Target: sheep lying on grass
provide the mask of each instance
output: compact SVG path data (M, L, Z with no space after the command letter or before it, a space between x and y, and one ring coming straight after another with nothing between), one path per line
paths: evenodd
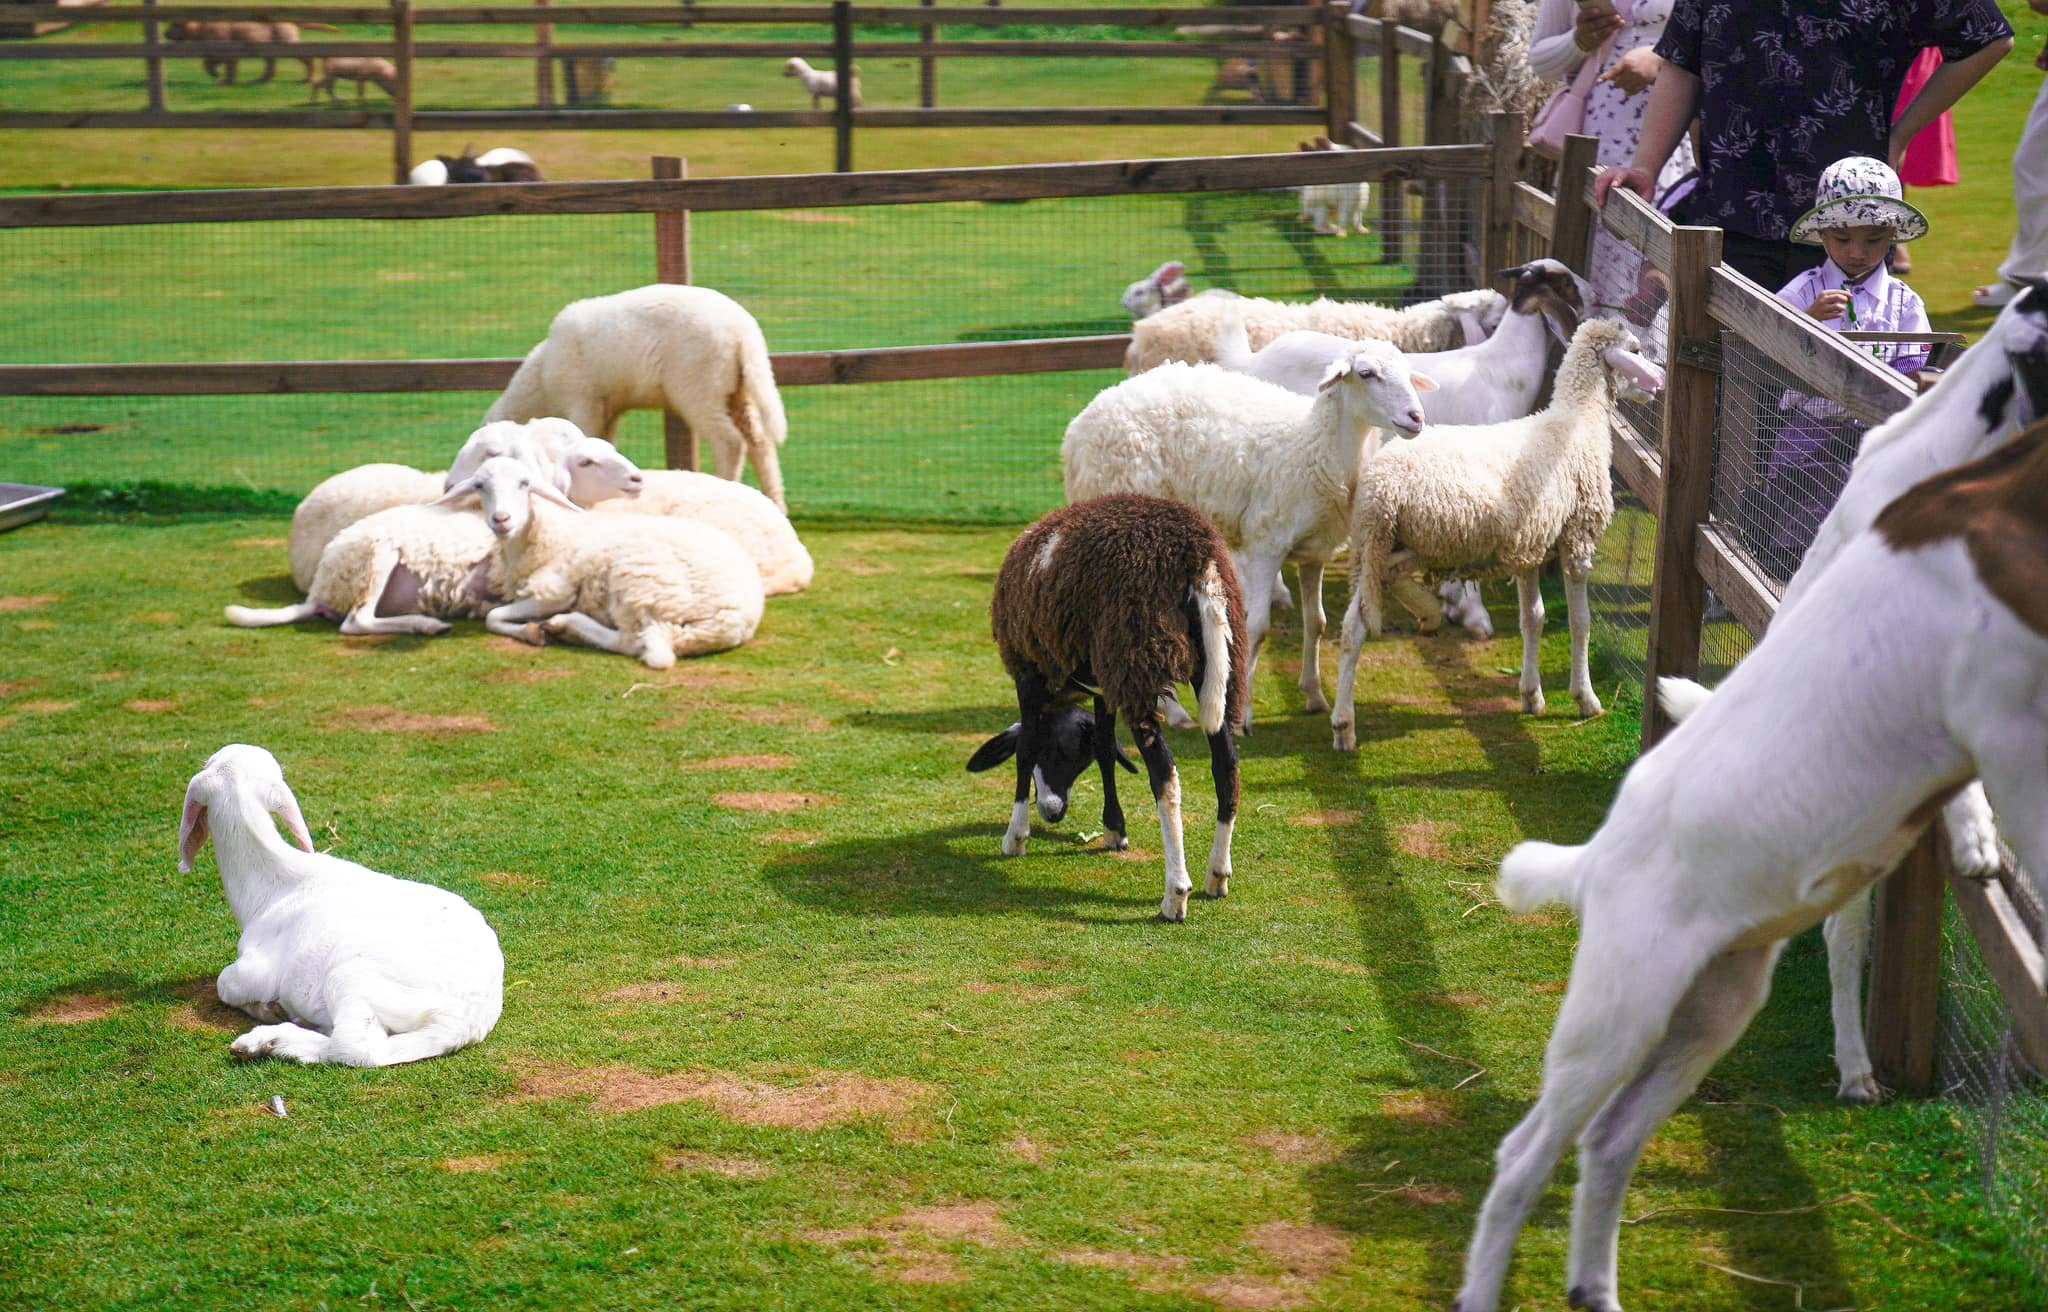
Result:
M1345 338L1386 340L1405 352L1439 351L1484 340L1505 313L1506 298L1491 289L1463 291L1401 309L1369 303L1319 300L1306 304L1290 304L1255 298L1238 299L1251 346L1258 349L1283 333L1304 328ZM1210 362L1226 300L1211 292L1167 308L1134 324L1125 360L1126 372L1134 376L1170 361Z
M787 518L764 495L745 484L686 470L647 470L638 494L591 503L571 493L573 499L599 512L670 516L709 525L730 535L757 564L767 596L799 592L809 586L815 569L812 559Z
M1231 731L1247 705L1245 607L1227 545L1199 512L1173 502L1145 496L1113 496L1084 501L1050 513L1018 537L1004 558L991 603L992 628L1001 657L1016 686L1020 720L976 750L967 769L985 771L1014 756L1017 762L1013 814L1001 848L1008 857L1026 852L1033 786L1042 818L1056 824L1066 813L1072 784L1092 761L1099 767L1104 793L1105 847L1123 849L1128 829L1115 790L1114 765L1135 770L1115 740L1116 716L1127 716L1144 760L1161 823L1167 881L1159 915L1168 922L1182 921L1192 888L1183 851L1180 779L1158 719L1158 699L1183 682L1197 686L1201 725L1208 738L1219 808L1204 894L1225 897L1232 872L1230 846L1238 800L1237 754Z
M436 1057L484 1039L496 1023L502 1009L503 959L494 931L466 900L438 887L391 877L346 860L315 852L301 810L270 751L234 743L215 752L187 786L179 839L179 870L186 874L211 835L228 903L241 929L237 959L220 972L216 986L220 1001L265 1022L234 1040L231 1051L244 1058L271 1055L303 1062L379 1067ZM283 818L296 846L283 841L271 815Z
M655 408L675 413L710 444L719 477L738 480L743 462L751 460L763 492L787 514L777 449L786 438L787 425L764 338L754 317L732 299L704 287L659 284L574 302L556 315L546 339L532 349L486 417L486 421L561 416L592 436L613 438L619 418L629 410Z

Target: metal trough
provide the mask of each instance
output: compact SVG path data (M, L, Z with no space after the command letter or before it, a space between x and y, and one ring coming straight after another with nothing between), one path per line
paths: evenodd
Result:
M65 489L7 483L0 483L0 533L41 518L47 514L50 503L64 494Z

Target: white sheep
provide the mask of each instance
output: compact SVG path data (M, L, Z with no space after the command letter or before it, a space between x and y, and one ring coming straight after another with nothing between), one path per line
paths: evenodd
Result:
M1129 284L1120 297L1120 303L1134 321L1146 318L1169 306L1181 303L1188 297L1190 289L1185 277L1185 265L1181 260L1166 261L1145 278Z
M709 654L741 645L753 637L763 613L765 596L759 571L752 558L728 534L707 524L666 517L586 514L515 460L498 456L450 492L450 497L474 490L482 500L482 521L497 539L503 563L503 595L514 599L489 611L484 619L491 632L539 643L549 634L636 658L655 670L672 667L678 656ZM535 496L571 514L533 505Z
M216 984L219 1000L265 1022L234 1040L230 1049L241 1058L271 1055L303 1062L383 1067L443 1055L486 1038L502 1011L503 959L495 933L464 899L440 887L396 878L315 850L302 813L273 754L260 747L233 743L214 753L188 784L180 827L179 870L187 874L210 835L227 899L241 930L237 959L220 972ZM287 844L271 820L282 817L294 840Z
M1364 216L1369 205L1370 187L1366 181L1306 185L1298 188L1301 218L1310 223L1318 234L1344 238L1354 229L1362 234L1368 231ZM1298 150L1310 153L1350 151L1352 147L1341 145L1320 134L1310 142L1300 142Z
M1437 351L1484 340L1505 313L1506 299L1492 288L1458 292L1401 309L1363 302L1342 302L1320 299L1303 305L1256 298L1239 299L1251 347L1260 348L1284 332L1303 329L1330 333L1343 338L1387 340L1404 351ZM1196 296L1135 323L1125 361L1126 372L1134 376L1169 361L1210 362L1226 300L1213 293Z
M1330 717L1336 750L1356 749L1353 697L1362 642L1381 633L1381 591L1392 570L1419 567L1428 575L1514 576L1520 598L1523 658L1520 688L1524 710L1538 714L1545 708L1537 658L1543 618L1538 572L1549 557L1560 557L1565 575L1571 635L1571 692L1583 716L1601 713L1586 662L1591 619L1585 589L1598 542L1612 517L1611 425L1618 394L1626 384L1661 389L1662 372L1641 357L1638 339L1621 322L1591 320L1580 325L1560 366L1550 406L1522 419L1484 426L1433 426L1423 437L1387 448L1361 473L1351 511L1352 593L1346 610L1336 703Z
M1886 505L1920 481L1983 456L2005 444L2025 424L2048 412L2048 284L2024 290L1938 384L1888 420L1865 433L1848 479L1778 604L1777 618L1798 605L1844 547L1875 520ZM1869 895L1853 896L1825 923L1839 1098L1869 1103L1881 1097L1864 1034L1862 996L1871 908ZM1945 810L1954 864L1960 873L1981 878L1996 874L2001 864L1996 828L1982 788L1974 784L1958 794ZM1661 680L1660 701L1676 720L1705 702L1708 691L1689 680Z
M786 517L764 495L747 485L693 471L675 470L644 470L639 494L588 503L572 494L572 498L598 512L672 516L708 524L729 534L757 564L767 596L797 593L810 585L814 572L813 560Z
M546 339L531 350L485 420L564 417L587 434L612 439L620 416L631 409L656 408L676 414L712 448L717 476L738 480L744 460L752 462L763 492L787 513L777 450L787 436L787 423L760 325L739 303L707 287L659 284L574 302L555 316Z
M837 98L837 72L815 69L802 57L791 57L785 63L784 76L797 78L811 97L811 109L817 110L822 99ZM851 65L850 99L854 108L863 108L859 65Z
M1979 776L2024 868L2048 872L2048 775L2041 762L2048 731L2048 578L2048 424L2038 424L1989 456L1914 486L1848 542L1706 703L1630 768L1603 824L1583 847L1523 842L1503 860L1496 892L1511 911L1564 902L1577 912L1581 930L1568 986L1545 1056L1541 1094L1524 1120L1504 1138L1468 1253L1458 1312L1494 1312L1517 1237L1563 1151L1576 1139L1581 1150L1565 1281L1574 1308L1616 1312L1619 1225L1626 1187L1642 1149L1762 1007L1783 942L1860 894L1916 844L1946 799Z
M1362 462L1370 458L1380 427L1411 436L1423 429L1418 391L1435 386L1425 375L1412 374L1399 351L1386 342L1362 341L1330 365L1315 398L1304 397L1212 365L1170 364L1104 389L1068 426L1061 447L1069 502L1110 493L1141 493L1181 501L1207 514L1231 545L1245 591L1253 669L1269 623L1273 586L1283 562L1296 562L1301 586L1304 652L1299 686L1313 712L1326 708L1319 676L1318 645L1324 622L1321 581L1324 565L1345 540L1346 514Z

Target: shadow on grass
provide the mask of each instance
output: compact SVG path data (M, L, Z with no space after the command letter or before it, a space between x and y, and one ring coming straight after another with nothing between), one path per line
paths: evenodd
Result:
M190 1004L197 1019L204 1025L223 1030L245 1028L255 1023L252 1019L220 1002L215 989L215 976L207 975L171 980L141 981L126 973L102 972L24 997L12 1014L23 1019L48 1019L51 1011L82 1000L100 1000L119 1008L143 1004Z
M269 603L276 606L293 605L305 599L287 572L282 574L244 579L237 586L238 595L249 601Z

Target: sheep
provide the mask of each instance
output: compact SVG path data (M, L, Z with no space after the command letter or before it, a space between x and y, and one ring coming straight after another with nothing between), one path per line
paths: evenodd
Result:
M797 78L811 97L811 109L818 110L821 99L837 97L837 75L835 71L814 69L807 61L799 57L791 57L785 63L784 76ZM863 108L859 65L851 65L850 99L854 108Z
M1285 331L1311 329L1350 338L1387 340L1404 351L1436 351L1483 340L1505 313L1506 298L1489 288L1459 292L1402 309L1367 303L1319 300L1306 304L1291 304L1246 297L1241 303L1251 346L1261 347ZM1224 301L1212 292L1167 308L1134 324L1124 363L1128 374L1137 375L1169 361L1199 363L1211 360Z
M1479 1213L1456 1306L1459 1312L1494 1312L1517 1235L1569 1141L1581 1144L1566 1282L1573 1307L1615 1312L1620 1208L1638 1153L1761 1008L1783 941L1859 895L1910 849L1955 790L1979 776L2024 867L2048 872L2048 775L2040 766L2048 712L2048 424L2037 423L1998 451L1913 486L1846 543L1715 694L1629 770L1600 829L1581 847L1525 841L1503 859L1496 892L1511 911L1564 902L1582 922L1570 983L1548 1046L1541 1092L1531 1112L1500 1144L1496 1176Z
M1301 217L1310 223L1317 234L1345 238L1354 227L1360 234L1368 231L1365 218L1370 196L1369 182L1364 181L1306 185L1298 188ZM1310 142L1299 142L1298 151L1310 153L1347 151L1352 149L1319 135Z
M528 461L538 473L553 473L557 486L583 505L605 497L630 496L640 485L641 472L606 441L585 437L565 421L544 418L527 425L503 423L483 425L468 439L446 476L403 465L383 463L360 466L336 474L316 485L294 510L288 546L291 576L301 591L308 591L328 543L344 528L377 511L400 505L429 503L470 472L489 454L515 454Z
M365 99L367 85L374 83L392 97L397 96L398 74L395 65L388 59L369 57L331 57L322 61L320 76L311 82L310 99L316 102L323 88L331 100L339 102L337 82L341 80L354 80L357 86L359 102Z
M652 669L672 668L677 658L726 650L751 640L762 616L765 596L758 566L729 535L706 523L660 517L586 514L515 459L494 456L447 495L478 494L503 567L503 594L514 599L489 610L484 619L490 631L539 645L549 634L638 659ZM534 496L573 513L573 520L533 505Z
M1391 570L1418 564L1426 574L1515 577L1520 598L1523 657L1520 690L1524 711L1540 715L1545 705L1537 665L1543 616L1538 571L1552 554L1561 558L1565 574L1571 635L1571 694L1585 717L1602 712L1586 666L1590 621L1585 588L1597 545L1612 517L1611 424L1619 390L1627 385L1661 389L1663 373L1640 356L1640 344L1624 323L1591 319L1579 326L1558 370L1553 398L1544 410L1521 419L1484 426L1433 426L1425 437L1385 450L1362 472L1351 508L1352 589L1345 616L1336 705L1331 715L1334 748L1356 750L1353 692L1362 642L1381 633L1381 590Z
M221 971L215 984L220 1000L264 1022L229 1045L237 1057L277 1056L309 1064L386 1066L434 1058L485 1039L501 1014L504 964L497 937L483 917L461 897L442 888L387 875L315 850L300 808L274 755L259 746L231 744L214 753L187 786L179 834L179 871L190 874L195 858L211 836L227 900L241 930L236 959ZM271 816L284 820L293 842L280 836Z
M1317 646L1325 623L1320 592L1324 565L1344 541L1346 514L1361 464L1377 446L1377 427L1411 436L1422 430L1423 414L1416 392L1435 387L1426 375L1411 372L1399 351L1387 342L1362 341L1330 364L1313 399L1210 365L1171 364L1114 385L1097 396L1068 426L1061 447L1069 502L1113 492L1142 493L1179 499L1208 515L1231 544L1246 591L1252 666L1269 626L1273 586L1283 562L1296 561L1301 586L1304 651L1299 685L1311 711L1324 710Z
M2048 413L2048 279L2024 291L1939 383L1898 414L1865 434L1850 476L1779 602L1778 617L1799 603L1852 537L1867 528L1887 504L1920 480L1982 456L2007 442L2023 424ZM1825 924L1839 1099L1870 1103L1881 1098L1862 1024L1862 989L1871 907L1868 895L1852 896ZM1996 829L1981 786L1973 784L1958 794L1945 810L1953 859L1958 872L1980 878L1996 874L2001 864ZM1660 682L1660 701L1676 719L1703 703L1709 692L1690 680L1665 679Z
M1172 924L1184 921L1192 888L1183 851L1180 778L1157 715L1160 698L1182 682L1197 686L1201 725L1208 738L1218 809L1204 890L1207 897L1225 898L1232 869L1230 844L1240 796L1234 730L1248 705L1246 608L1230 553L1217 529L1192 508L1155 497L1120 495L1083 501L1052 512L1022 533L1007 551L992 594L991 624L998 650L1017 691L1019 720L974 751L966 769L981 772L1016 756L1014 810L1000 849L1006 857L1026 853L1034 782L1040 814L1050 824L1064 817L1075 781L1092 760L1101 770L1105 848L1125 849L1127 829L1115 788L1113 765L1136 771L1114 736L1117 715L1127 716L1146 767L1161 826L1166 883L1158 917Z
M787 508L776 450L787 438L786 418L759 323L738 303L710 288L658 284L572 303L555 316L546 339L531 350L485 420L562 416L592 435L612 439L620 416L630 409L665 408L709 440L719 477L738 480L743 460L751 460L764 493L786 514Z
M411 185L439 185L496 182L517 182L544 181L543 176L531 156L516 148L499 147L479 155L467 144L457 157L441 155L412 168L407 179Z
M1146 318L1169 306L1178 304L1187 298L1190 289L1185 279L1185 265L1181 260L1163 262L1149 277L1131 283L1122 294L1119 302L1135 321Z
M758 567L766 594L772 596L800 592L810 585L814 570L813 560L787 519L765 496L747 485L692 471L676 470L645 470L638 496L618 497L591 503L572 497L597 512L675 516L708 524L729 534L748 554Z

